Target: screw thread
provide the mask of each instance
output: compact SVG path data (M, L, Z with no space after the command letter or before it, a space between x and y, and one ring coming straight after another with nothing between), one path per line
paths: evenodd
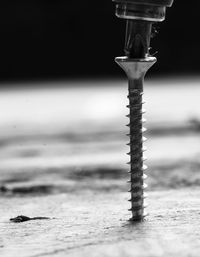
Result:
M130 177L131 189L130 187L131 199L129 200L131 203L131 207L130 211L132 212L132 216L131 221L137 221L142 220L146 216L144 211L145 207L144 201L145 197L144 190L146 186L144 182L146 175L144 175L144 171L147 167L143 165L144 160L143 151L144 153L143 144L144 140L143 135L143 126L142 113L143 115L142 106L143 105L142 98L143 94L141 90L137 89L133 89L129 88L129 93L128 97L129 99L129 103L128 107L130 110L130 114L127 116L130 118L130 122L128 125L130 129L130 134L128 135L130 138L130 153L128 153L130 156Z

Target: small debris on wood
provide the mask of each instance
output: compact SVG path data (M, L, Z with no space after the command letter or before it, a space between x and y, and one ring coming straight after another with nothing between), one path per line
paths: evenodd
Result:
M21 215L14 218L11 218L10 221L14 223L19 223L32 220L38 220L47 219L51 219L47 217L35 217L31 218L26 216Z

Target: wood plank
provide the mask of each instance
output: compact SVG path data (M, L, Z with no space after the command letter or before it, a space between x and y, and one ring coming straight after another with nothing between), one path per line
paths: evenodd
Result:
M40 197L10 198L1 198L0 223L1 245L0 252L1 256L8 257L17 255L21 257L52 256L139 256L167 256L171 255L176 256L198 256L200 248L199 240L200 238L200 221L199 217L200 213L200 189L188 189L186 190L173 190L154 192L149 194L149 206L148 210L150 214L144 223L131 224L126 221L129 217L128 209L127 194L112 191L107 193L104 192L94 193L90 191L85 191L74 194L61 194L57 195ZM48 220L35 220L22 223L10 223L8 219L21 214L28 216L47 216L53 219Z

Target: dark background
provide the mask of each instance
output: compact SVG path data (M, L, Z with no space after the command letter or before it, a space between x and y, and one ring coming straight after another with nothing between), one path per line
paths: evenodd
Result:
M53 79L93 77L111 77L121 75L122 71L113 61L115 56L123 55L123 50L125 27L125 22L115 17L114 12L115 7L111 0L93 1L95 0L57 0L39 1L28 0L24 1L1 1L0 14L0 31L1 35L0 52L0 80L7 80L38 79ZM169 74L198 74L200 66L199 57L199 48L200 44L199 31L199 17L200 1L191 1L192 5L190 5L185 1L175 1L173 7L168 9L165 22L158 24L159 28L159 34L152 40L152 53L157 51L158 63L152 69L152 74L156 75Z

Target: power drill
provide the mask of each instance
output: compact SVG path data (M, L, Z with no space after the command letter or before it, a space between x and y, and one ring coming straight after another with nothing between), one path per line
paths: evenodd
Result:
M113 0L116 5L116 16L126 20L126 28L125 45L124 49L125 55L124 57L117 57L115 60L125 72L129 81L129 103L128 107L130 112L127 116L130 120L128 126L130 130L128 135L130 138L130 144L129 142L130 152L127 154L130 155L130 162L128 163L130 166L130 181L131 186L130 190L131 196L130 200L131 204L130 210L132 213L131 221L142 221L146 215L145 210L145 201L146 195L144 191L146 186L144 182L146 176L144 173L147 167L143 163L145 159L144 154L145 149L143 143L145 140L142 133L146 130L143 127L143 117L142 119L143 112L142 107L143 83L144 77L147 71L156 61L156 57L151 57L149 53L150 45L150 41L152 33L152 27L153 23L162 21L165 19L166 7L170 7L173 3L173 0Z

